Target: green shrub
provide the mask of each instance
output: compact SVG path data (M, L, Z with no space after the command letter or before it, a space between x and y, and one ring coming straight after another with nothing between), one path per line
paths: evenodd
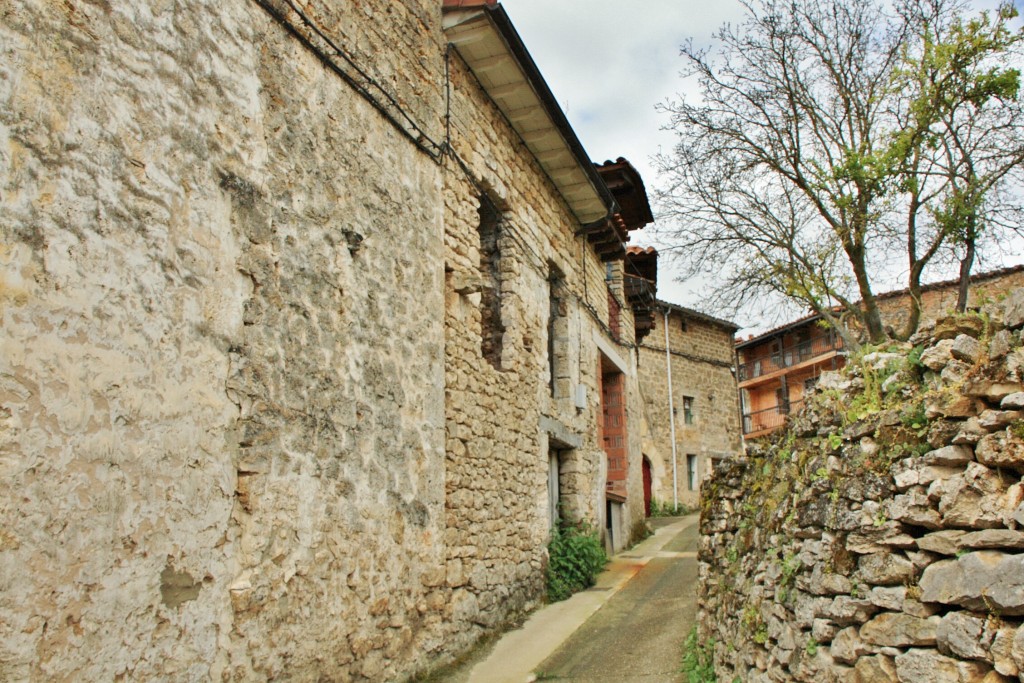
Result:
M548 546L549 556L547 571L547 592L549 601L554 602L566 599L575 593L593 585L596 576L608 562L608 558L597 532L583 524L568 524L560 521L552 531L552 536Z
M692 508L683 503L679 503L674 506L668 502L662 502L652 498L650 516L653 517L665 517L684 516L695 512L697 508Z
M682 667L682 671L685 675L687 683L717 683L717 678L714 668L713 659L714 641L709 641L705 643L700 643L696 625L691 630L684 644Z

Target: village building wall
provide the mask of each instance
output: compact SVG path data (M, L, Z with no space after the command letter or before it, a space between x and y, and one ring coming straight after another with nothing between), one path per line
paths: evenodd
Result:
M607 464L599 433L601 345L629 374L628 396L637 402L635 362L630 349L615 342L606 331L608 311L605 265L574 231L578 222L471 73L459 60L452 61L452 141L455 153L467 161L467 174L453 164L446 170L446 319L447 513L448 579L454 610L468 609L480 623L468 623L454 636L470 641L509 612L510 604L522 608L539 598L543 580L542 568L553 515L548 502L549 454L557 450L562 458L558 477L565 515L603 529L606 525L604 498ZM481 312L483 281L478 230L480 195L487 195L500 212L501 322L503 329L498 368L481 356L484 317ZM553 279L558 281L556 339L548 345ZM643 499L638 467L634 468L630 500ZM628 533L632 520L642 519L642 509L635 502L620 532ZM549 348L557 355L555 381L550 380ZM585 391L583 407L576 407L577 386ZM632 324L629 311L623 310L624 326Z
M601 423L601 364L623 370L628 464L610 545L622 548L643 518L639 431L631 426L642 412L629 308L623 301L620 339L609 333L607 266L575 231L579 225L541 168L453 51L446 85L446 43L437 0L320 2L303 10L388 93L424 136L405 134L253 1L111 2L60 6L14 1L0 30L0 193L2 197L0 386L2 530L0 544L0 679L394 680L454 655L540 600L552 508L548 500L550 453L563 458L556 474L566 514L606 530L608 468ZM481 263L480 196L487 195L500 211L497 275ZM483 340L481 302L492 281L501 283L499 360ZM560 313L553 330L557 377L549 382L548 319L554 298ZM458 161L441 154L447 122ZM550 296L554 273L560 274L559 297Z
M655 317L655 329L641 343L639 349L639 369L648 433L643 446L644 454L651 463L652 481L652 498L660 504L671 504L677 496L680 503L694 506L699 500L700 483L712 470L714 459L727 458L742 453L733 350L734 327L724 321L713 322L700 315L687 315L683 308L668 305L668 347L670 351L671 373L676 445L675 475L673 475L671 426L668 393L668 363L665 352L665 318L662 310Z

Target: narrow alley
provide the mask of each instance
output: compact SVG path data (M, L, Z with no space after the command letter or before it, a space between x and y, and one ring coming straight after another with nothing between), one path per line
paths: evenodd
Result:
M480 651L456 670L445 672L433 680L460 683L520 683L537 680L578 682L633 681L672 683L683 680L680 671L682 644L694 622L699 518L696 514L681 518L652 518L653 536L614 557L593 587L563 602L547 605L533 614L523 626L504 635L491 646Z

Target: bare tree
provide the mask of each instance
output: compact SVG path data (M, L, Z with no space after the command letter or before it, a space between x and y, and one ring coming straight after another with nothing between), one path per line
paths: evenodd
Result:
M688 274L718 273L712 304L739 306L770 293L806 304L834 325L852 346L856 327L874 342L886 337L872 286L879 272L903 262L913 302L903 336L917 329L922 275L933 260L959 248L968 271L978 240L999 226L990 220L1003 183L1021 169L1021 133L1018 95L1019 71L1002 64L1013 58L1024 34L1008 27L1017 12L1005 4L994 15L964 21L966 4L960 0L899 0L895 3L837 0L745 0L746 22L720 29L716 54L685 45L686 74L698 77L703 100L695 104L678 98L664 105L679 139L673 153L659 158L664 181L657 199L675 249ZM853 320L840 326L838 310Z

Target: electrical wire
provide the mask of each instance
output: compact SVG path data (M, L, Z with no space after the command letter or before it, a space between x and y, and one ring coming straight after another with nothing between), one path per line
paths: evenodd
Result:
M303 24L332 50L334 54L345 62L347 70L339 64L321 47L315 44L311 37L306 35L268 0L253 0L258 4L328 68L339 76L385 117L394 127L437 163L441 162L446 145L435 141L405 110L395 97L358 65L352 57L328 36L291 0L282 0L300 19Z
M333 40L306 14L291 0L282 0L299 18L306 28L314 34L338 57L347 65L348 71L337 63L325 49L315 44L312 38L302 31L269 0L253 0L327 67L347 83L386 118L394 127L439 165L443 165L445 157L452 158L479 195L485 191L465 161L454 150L451 144L451 89L450 64L452 45L448 44L445 51L445 140L441 144L432 139L423 126L417 123L392 94L360 67L353 57ZM585 259L585 238L583 238L582 263L584 292L582 296L567 286L568 292L580 307L587 311L592 320L617 344L625 348L636 349L637 345L619 339L590 302ZM502 230L502 236L512 241L525 257L533 257L534 263L526 262L537 274L545 275L546 259L534 249L513 229ZM515 224L507 223L508 228L513 228ZM520 136L519 141L525 147L525 143Z

